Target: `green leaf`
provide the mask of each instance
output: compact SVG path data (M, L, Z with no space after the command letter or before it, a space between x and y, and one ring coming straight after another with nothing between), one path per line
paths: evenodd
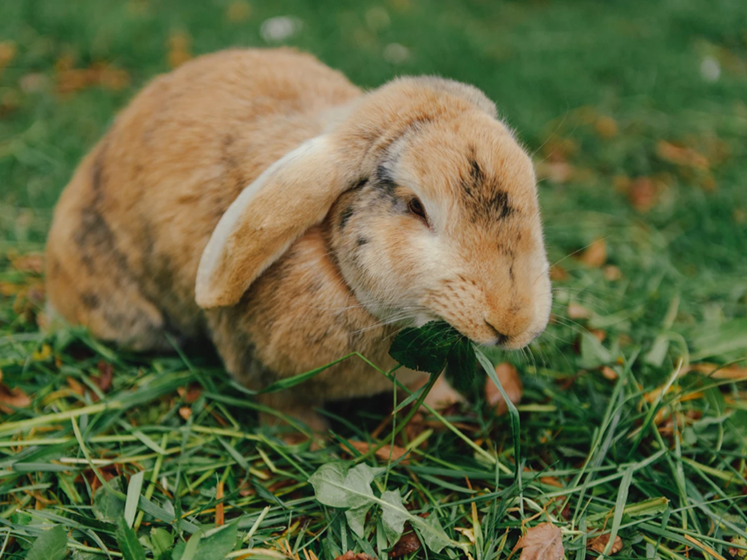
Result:
M163 558L169 558L165 555L173 545L173 537L171 533L161 528L155 527L151 529L150 539L153 546L154 556L156 560L160 560Z
M172 556L173 560L223 560L227 554L233 550L236 544L238 533L238 520L232 523L211 532L206 536L202 533L195 533L186 544L183 542L178 543L174 548Z
M470 387L474 379L477 367L477 359L473 345L469 339L462 337L454 343L447 357L447 373L452 380L456 389L465 390Z
M403 531L405 522L409 521L411 525L419 530L423 541L433 552L440 552L446 545L459 546L456 542L449 539L436 519L429 521L414 515L405 509L400 494L394 491L385 491L380 498L374 496L371 486L374 478L384 472L386 468L373 468L361 463L350 469L348 464L343 462L323 464L308 480L314 488L316 499L324 505L346 509L346 518L351 529L358 538L363 538L366 515L372 506L380 506L382 513L381 517L388 542L393 543L399 539Z
M138 503L143 483L145 471L139 471L139 472L131 476L127 492L127 497L124 509L124 517L128 527L132 527L135 517L137 511Z
M197 555L198 550L202 536L202 532L198 532L192 535L192 536L183 548L183 552L178 558L178 560L194 560L199 558ZM176 553L174 556L176 560L177 558Z
M145 551L138 539L135 531L128 526L123 516L117 520L117 528L115 532L115 536L124 560L146 560Z
M474 347L477 359L480 363L488 376L499 390L508 408L511 423L513 446L514 446L515 478L520 489L521 486L521 472L520 419L519 414L517 409L506 393L496 373L495 368L485 354L478 348Z
M446 365L449 354L453 345L464 337L449 324L442 321L430 322L419 328L408 327L401 330L391 345L389 352L390 356L402 365L410 369L436 374L442 372Z
M227 554L233 550L236 544L238 532L238 520L232 523L212 532L207 536L203 536L199 544L195 558L202 560L223 560Z
M63 526L57 526L52 529L45 531L34 541L26 556L26 560L61 560L67 554L67 532Z
M125 508L125 502L113 494L105 487L101 486L96 491L94 495L93 506L93 512L97 519L111 523L116 523L118 519L123 516ZM109 485L116 491L122 491L121 477L117 477L109 481Z
M382 520L387 540L390 545L394 545L400 538L404 530L404 525L408 518L408 512L404 507L400 493L396 491L385 491L380 498L393 507L383 509Z

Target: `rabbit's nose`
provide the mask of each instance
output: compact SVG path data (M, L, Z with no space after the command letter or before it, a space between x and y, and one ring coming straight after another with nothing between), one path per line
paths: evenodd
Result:
M530 329L534 319L535 311L534 307L531 302L517 299L511 302L495 305L489 305L487 312L485 314L484 319L488 326L495 332L496 340L496 344L501 345L510 341L510 339L523 335Z

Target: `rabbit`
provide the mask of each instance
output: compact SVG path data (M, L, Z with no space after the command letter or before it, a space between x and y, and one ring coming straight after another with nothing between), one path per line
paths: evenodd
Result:
M548 324L551 290L532 160L497 114L496 107L478 88L438 77L401 77L367 93L310 55L290 49L235 49L201 56L152 81L130 103L78 167L56 206L46 249L48 299L52 313L68 323L86 326L95 337L138 351L169 349L170 336L184 342L207 335L235 380L253 390L324 365L355 351L385 370L396 366L387 349L399 329L443 319L475 343L518 350L540 335ZM257 396L261 403L321 431L326 424L315 408L330 401L391 391L391 382L360 359L349 358L294 388ZM396 374L403 384L422 385L424 373L401 369ZM458 398L452 388L442 384L436 395Z

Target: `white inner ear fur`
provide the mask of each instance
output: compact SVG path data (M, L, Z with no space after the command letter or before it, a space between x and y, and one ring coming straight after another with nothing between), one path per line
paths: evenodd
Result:
M307 141L272 164L241 192L220 219L212 234L201 256L196 277L196 302L202 307L210 305L209 301L213 283L223 271L219 270L219 266L222 262L221 258L230 238L250 204L273 176L287 167L299 163L299 161L322 151L327 151L328 141L326 136L318 136ZM292 240L288 241L265 265L268 266L283 254L288 248Z

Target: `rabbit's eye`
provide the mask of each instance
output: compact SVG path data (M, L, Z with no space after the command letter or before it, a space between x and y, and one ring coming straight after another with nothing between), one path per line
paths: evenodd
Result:
M408 203L408 209L410 213L416 216L421 219L427 223L427 217L424 209L422 204L419 199L415 198L411 198Z

